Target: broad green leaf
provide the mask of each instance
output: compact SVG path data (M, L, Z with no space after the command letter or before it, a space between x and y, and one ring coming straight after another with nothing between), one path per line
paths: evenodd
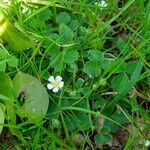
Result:
M1 125L2 124L4 124L5 116L5 106L1 103L0 103L0 134L1 134L3 127L3 125Z
M14 26L8 21L1 11L0 12L0 16L2 16L2 19L0 19L0 37L3 41L7 42L11 50L15 51L16 52L20 52L26 49L31 48L35 45L34 44L33 41L26 36L22 33L16 30Z
M95 61L88 61L85 65L83 71L89 75L89 76L93 75L92 76L96 77L100 75L101 73L101 66L99 62Z
M24 96L24 104L22 105L22 109L25 114L23 115L27 115L29 119L34 119L39 117L39 119L44 116L46 115L49 103L49 99L48 94L45 88L40 81L36 78L28 74L20 72L17 73L13 80L14 88L16 93L16 97L19 97L22 93Z

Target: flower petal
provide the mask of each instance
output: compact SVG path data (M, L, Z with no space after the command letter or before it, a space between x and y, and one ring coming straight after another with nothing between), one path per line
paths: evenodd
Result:
M51 90L55 93L58 92L59 88L55 87L57 88L53 88L53 90Z
M47 87L50 91L53 87L54 88L53 84L49 83L47 86Z
M56 76L56 79L59 83L62 79L62 77L60 76Z
M55 80L53 76L50 76L48 79L49 82L53 83Z
M60 81L59 84L59 88L62 88L64 86L64 82L62 81Z

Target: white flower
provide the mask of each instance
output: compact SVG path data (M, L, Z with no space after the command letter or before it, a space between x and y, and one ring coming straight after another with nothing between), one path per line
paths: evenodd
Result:
M99 1L101 2L95 2L94 4L99 6L100 7L107 7L107 3L103 0Z
M59 89L63 88L64 84L63 80L62 82L62 77L60 76L56 76L56 78L55 78L52 76L51 75L48 79L48 81L51 83L47 84L47 88L50 90L51 90L55 93L59 91Z
M145 146L148 147L150 146L150 141L148 140L147 139L144 143Z

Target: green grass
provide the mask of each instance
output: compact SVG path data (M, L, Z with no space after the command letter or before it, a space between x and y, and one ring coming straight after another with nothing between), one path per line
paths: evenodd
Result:
M3 129L1 135L0 149L14 149L18 150L29 149L38 150L42 149L46 150L65 149L107 149L113 149L115 140L120 148L126 150L146 150L145 141L150 139L150 62L150 2L146 0L106 0L107 6L103 7L96 5L94 0L66 0L22 1L12 0L11 3L6 3L1 0L0 3L0 85L0 101L5 107L2 111L5 117L0 116L0 124ZM65 86L55 94L52 90L47 89L48 79L51 76L61 76ZM46 101L48 95L49 105ZM30 103L34 102L34 105L30 105ZM42 99L40 95L43 95Z

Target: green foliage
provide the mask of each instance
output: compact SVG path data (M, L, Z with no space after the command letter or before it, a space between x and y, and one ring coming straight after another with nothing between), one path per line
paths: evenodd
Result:
M35 121L34 119L40 119L45 116L48 108L49 102L48 94L45 88L39 81L39 80L32 76L31 75L20 72L18 72L18 74L14 77L13 82L14 87L16 95L17 98L21 94L22 99L20 99L21 102L24 98L24 103L22 106L22 111L26 114L21 114L19 115L23 115L23 117L27 115L32 122L32 118Z
M0 71L5 71L6 68L6 64L7 62L8 66L13 67L17 67L18 65L18 60L15 56L8 54L9 53L5 50L1 48L0 49Z
M79 56L79 54L76 48L69 48L64 51L66 51L64 55L64 59L65 63L70 64L71 64L78 60Z
M119 1L115 0L111 1L105 1L108 6L102 6L103 2L89 1L55 1L51 2L46 0L41 1L37 0L24 1L16 0L8 3L3 1L0 5L0 90L0 124L0 134L3 128L3 123L5 123L10 132L6 134L9 138L10 145L2 147L0 142L0 149L31 149L99 149L97 148L105 149L104 145L109 146L109 149L113 149L113 142L120 130L128 125L125 132L129 135L120 149L140 149L144 149L144 143L140 142L148 139L148 131L150 122L149 115L150 85L149 59L150 54L149 49L150 45L149 18L149 6L150 2L139 0ZM65 86L61 87L58 92L54 93L53 90L44 89L49 82L54 87L60 86L57 80L53 82L48 81L50 76L56 77L61 76ZM74 135L80 135L77 140ZM112 142L112 147L107 143Z
M70 22L70 15L69 14L65 12L61 12L56 18L56 22L59 24L66 24Z

